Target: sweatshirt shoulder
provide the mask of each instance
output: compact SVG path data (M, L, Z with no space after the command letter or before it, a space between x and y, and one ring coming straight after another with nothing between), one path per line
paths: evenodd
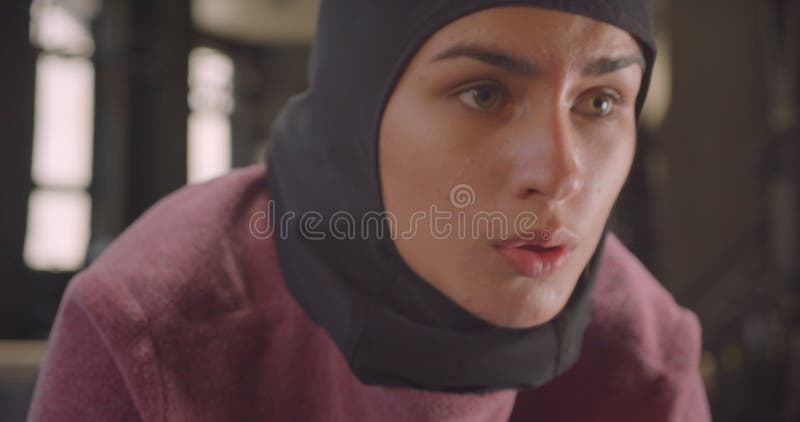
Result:
M584 336L581 355L576 364L563 374L541 388L519 393L511 421L529 420L535 415L543 420L644 421L665 422L710 421L710 413L699 370L699 360L701 349L701 331L697 317L690 311L680 306L633 254L612 233L608 234L590 298L591 319ZM581 397L581 406L574 406L574 397Z
M702 346L701 327L698 319L693 312L679 305L672 296L655 278L632 252L614 234L609 234L591 298L591 321L584 340L583 363L593 367L588 372L608 379L611 384L607 386L608 402L626 406L631 414L638 414L645 420L683 421L689 415L693 415L690 420L710 420L707 402L699 371L699 363Z
M626 353L634 354L646 364L668 372L693 370L701 345L699 321L693 312L679 305L672 296L655 278L631 251L614 235L609 233L591 297L592 317L591 329L602 333L604 341L623 347Z
M236 170L202 184L185 186L160 200L144 213L110 244L102 254L73 281L77 290L89 289L101 293L105 291L126 291L130 300L135 301L145 314L173 318L177 312L193 318L211 318L247 306L249 292L243 272L244 261L249 255L241 252L242 245L237 240L247 229L247 218L254 208L267 203L266 180L266 168L262 165L256 165Z
M81 272L69 283L61 301L58 312L48 339L47 353L40 369L28 417L32 421L61 420L163 420L164 387L157 361L157 354L150 328L150 320L125 286L112 288L87 272ZM102 403L96 399L103 396Z

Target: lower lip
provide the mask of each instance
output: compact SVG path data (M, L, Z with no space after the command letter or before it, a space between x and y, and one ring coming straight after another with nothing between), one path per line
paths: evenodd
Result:
M533 250L516 247L499 247L498 250L515 271L524 276L532 278L540 278L551 274L561 267L566 259L569 251L563 246L556 247L538 250Z

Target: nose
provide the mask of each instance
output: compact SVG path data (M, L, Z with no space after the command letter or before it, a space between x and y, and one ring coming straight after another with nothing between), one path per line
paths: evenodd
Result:
M569 110L560 111L556 106L549 112L533 111L517 118L517 126L514 131L512 177L513 190L518 197L525 198L538 195L548 202L556 203L567 200L583 189L586 176L581 161L581 145L576 129L569 123Z

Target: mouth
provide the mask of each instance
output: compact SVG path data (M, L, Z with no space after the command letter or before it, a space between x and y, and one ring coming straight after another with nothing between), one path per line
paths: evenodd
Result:
M549 275L561 268L569 255L576 246L576 237L565 230L560 229L553 232L553 236L539 236L531 240L513 239L500 243L495 246L499 253L518 274L531 278L541 278Z

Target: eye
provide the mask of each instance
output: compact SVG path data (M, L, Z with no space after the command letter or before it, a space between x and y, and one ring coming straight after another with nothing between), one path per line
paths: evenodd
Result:
M601 117L606 116L613 112L614 108L620 101L620 97L614 93L608 92L599 92L581 98L578 103L577 102L573 109L577 112L592 117Z
M504 96L502 88L493 84L483 84L481 85L473 86L461 91L458 96L460 100L468 106L477 110L484 111L489 111L495 109L503 99Z

